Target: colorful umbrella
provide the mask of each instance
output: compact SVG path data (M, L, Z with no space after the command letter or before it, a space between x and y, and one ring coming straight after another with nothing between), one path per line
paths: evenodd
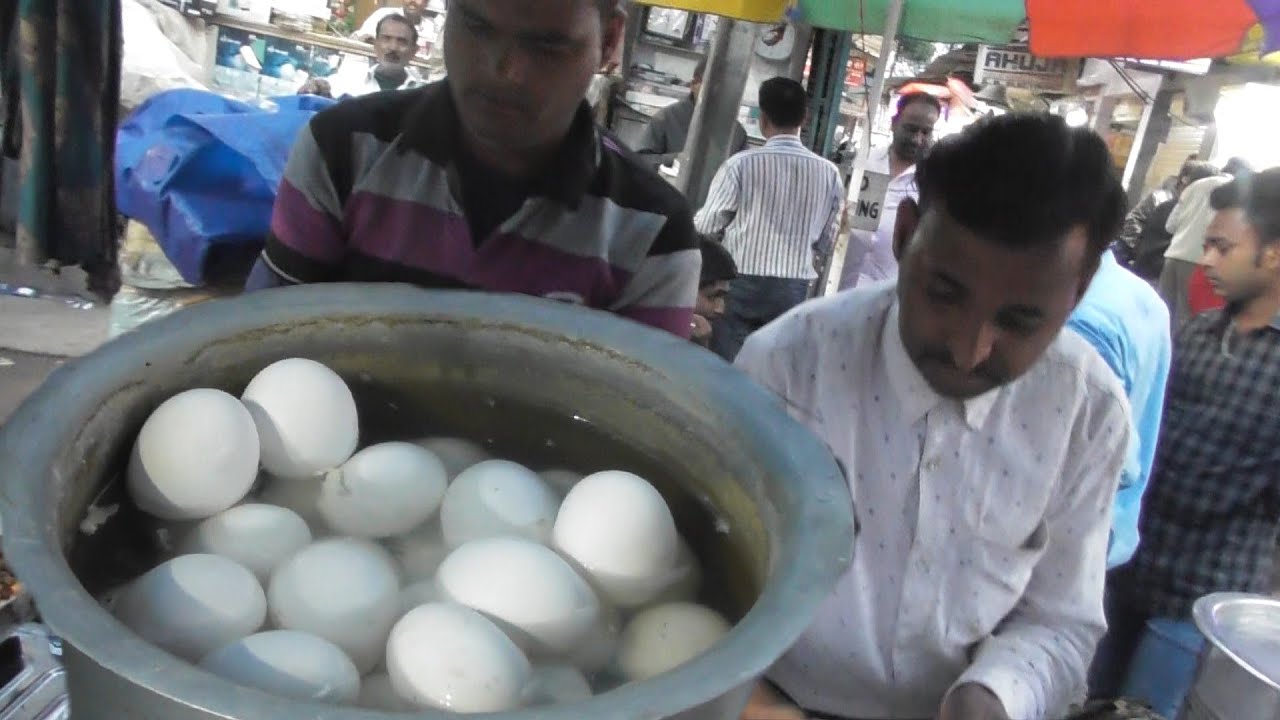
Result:
M1264 35L1263 53L1280 49L1280 0L1041 0L905 0L899 34L938 42L1008 42L1025 19L1029 23L1031 49L1041 57L1136 57L1156 59L1183 59L1233 56L1250 49L1250 33ZM799 0L795 15L814 26L880 35L891 0Z
M1256 57L1280 50L1280 0L905 0L899 34L939 42L1008 43L1025 21L1029 21L1031 49L1041 57L1133 57L1178 60L1208 57ZM879 35L883 31L891 0L644 0L653 4L760 22L780 22L786 15L817 27Z

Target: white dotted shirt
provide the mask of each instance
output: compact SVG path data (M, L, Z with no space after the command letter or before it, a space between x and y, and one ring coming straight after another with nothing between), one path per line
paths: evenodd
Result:
M1084 693L1086 671L1105 626L1102 597L1111 509L1130 434L1129 409L1118 381L1097 353L1075 333L1063 332L1037 364L1015 382L966 402L944 399L932 391L907 355L899 333L896 294L893 284L854 290L803 305L748 339L736 364L785 400L792 415L824 439L846 468L861 531L855 543L853 564L819 612L810 629L769 675L805 709L851 718L933 718L949 688L970 681L993 690L1014 720L1058 717Z

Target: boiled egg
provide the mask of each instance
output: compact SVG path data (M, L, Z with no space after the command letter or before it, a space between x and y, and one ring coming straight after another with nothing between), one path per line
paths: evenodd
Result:
M598 619L599 603L592 588L554 551L534 541L517 537L499 537L472 541L452 552L439 568L436 583L443 598L474 609L497 621L501 627L513 629L512 638L528 653L541 656L559 656L570 652Z
M550 469L539 472L540 477L562 497L567 495L577 483L581 481L584 476L580 473L564 469Z
M177 557L162 564L138 578L121 592L114 606L115 615L127 626L147 641L191 662L197 662L214 650L254 633L262 626L266 616L267 604L261 585L249 570L232 560L218 555L197 554Z
M526 656L495 624L476 611L449 602L419 606L401 619L392 630L387 646L387 667L392 684L398 695L410 700L419 708L437 708L459 713L500 712L520 706L521 692L528 682L531 668Z
M610 602L622 608L634 608L644 605L669 585L678 550L678 537L672 515L665 501L655 488L637 475L620 471L606 471L586 477L575 486L565 498L554 525L554 545L588 574L589 578Z
M262 690L285 698L338 704L354 702L360 694L361 679L352 661L333 643L311 634L286 630L259 633L237 641L212 652L200 662L201 667L232 682Z
M305 358L291 358L274 363L257 374L245 389L242 398L256 425L261 446L261 460L264 468L276 477L295 478L312 477L339 467L353 454L358 443L358 424L356 404L348 386L334 371L319 363Z
M444 539L448 547L455 548L473 540L506 535L521 536L545 544L549 542L559 503L557 495L536 473L517 463L501 460L489 460L469 468L457 477L446 493L441 508L441 521Z
M331 533L319 510L319 499L322 485L317 478L289 479L272 477L267 473L265 481L255 498L259 503L278 506L293 511L306 522L314 539L319 539Z
M616 667L628 681L639 681L649 679L673 669L691 660L709 649L728 633L730 626L722 616L707 607L690 603L670 603L646 609L631 619L621 635Z
M196 389L180 393L163 402L146 420L135 442L126 473L127 487L133 500L143 511L164 520L193 520L206 518L239 502L251 489L256 479L260 452L258 432L249 411L233 396L216 389Z
M442 600L441 593L434 580L426 580L411 584L401 590L400 595L400 613L401 617L410 611L422 605L438 602Z
M383 538L409 532L432 517L439 507L448 483L445 467L433 453L411 443L390 442L371 446L356 453L338 469L328 473L323 482L318 502L319 513L336 533L354 537Z
M445 544L438 517L406 534L387 539L384 543L396 561L406 582L412 583L433 578L439 566L450 552L450 548Z
M565 659L567 663L590 675L594 675L607 668L616 655L622 626L622 618L617 609L607 604L603 604L596 620Z
M348 655L362 674L372 670L381 658L388 633L399 614L399 578L393 561L385 550L371 541L346 538L317 541L292 556L273 573L267 593L272 621L277 628L309 632L334 643Z
M261 504L246 504L231 508L203 521L188 533L179 548L179 554L215 554L234 560L253 572L261 583L267 583L274 569L299 550L311 543L312 537L306 522L293 511L277 506Z

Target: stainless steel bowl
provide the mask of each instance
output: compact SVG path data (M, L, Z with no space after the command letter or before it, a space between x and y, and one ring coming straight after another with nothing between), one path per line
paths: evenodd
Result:
M275 360L302 355L325 363L344 376L357 398L365 441L446 432L494 442L504 453L534 463L568 465L582 471L621 466L648 476L669 501L680 527L709 573L711 602L739 622L722 643L684 667L655 679L618 688L579 704L502 714L503 720L737 718L752 682L796 639L852 558L853 512L837 463L822 442L788 417L780 402L714 356L682 340L605 314L529 298L421 290L402 286L326 285L271 291L197 306L145 326L56 371L0 431L5 552L47 621L64 640L72 704L77 720L371 720L384 714L286 700L225 682L155 648L117 622L94 596L149 566L156 558L145 521L116 483L135 435L152 408L177 392L194 387L219 387L238 394L257 371ZM100 528L80 527L91 503L116 510ZM416 717L444 719L445 713L427 712Z
M1201 655L1195 680L1179 717L1183 720L1280 720L1280 601L1262 596L1232 593L1221 593L1203 597L1195 604L1193 614L1197 626L1208 642Z

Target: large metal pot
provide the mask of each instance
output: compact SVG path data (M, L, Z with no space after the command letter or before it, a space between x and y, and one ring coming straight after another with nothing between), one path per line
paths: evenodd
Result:
M446 432L495 441L495 448L531 463L567 465L583 471L615 466L641 472L658 485L707 571L715 593L707 600L740 621L714 649L673 673L601 694L585 703L501 715L505 720L735 718L752 683L797 637L852 557L853 514L838 466L824 445L786 415L781 403L707 352L667 335L606 315L542 300L386 286L330 285L277 290L196 307L150 324L57 371L0 431L5 551L47 621L63 639L75 719L152 720L361 720L386 715L289 701L225 682L152 647L117 622L94 596L156 561L146 522L119 490L118 476L141 422L163 399L190 387L219 387L237 394L257 370L282 357L305 356L326 363L345 377L358 398L364 441ZM118 505L105 524L85 523L86 510Z
M1218 593L1199 599L1193 609L1194 621L1207 641L1200 658L1195 679L1179 716L1180 720L1280 720L1280 601L1262 596L1233 593Z

